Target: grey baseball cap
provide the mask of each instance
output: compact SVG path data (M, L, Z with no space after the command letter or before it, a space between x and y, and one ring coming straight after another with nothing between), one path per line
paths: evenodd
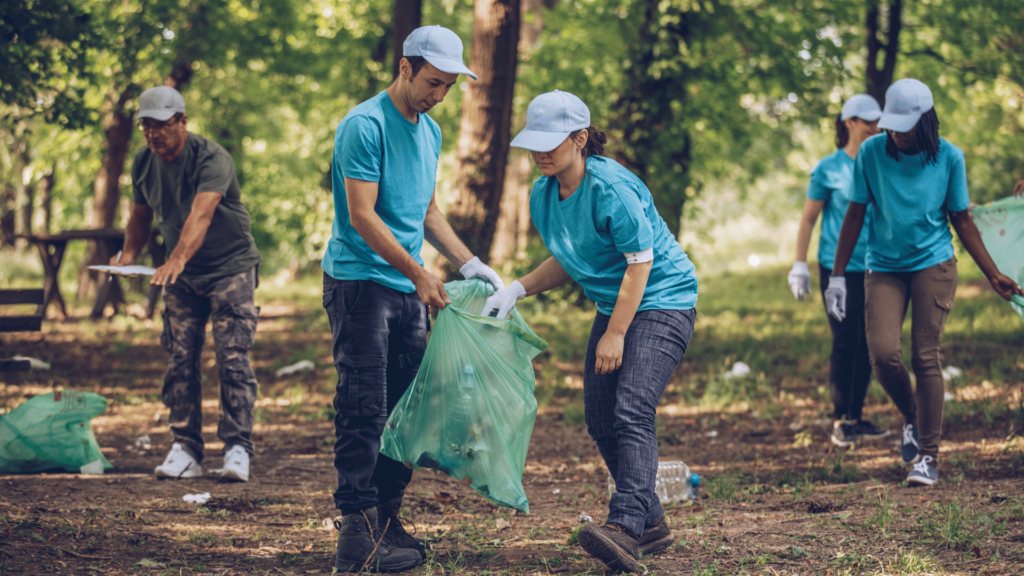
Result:
M886 101L883 113L878 124L878 128L903 133L911 131L916 125L924 113L932 109L934 104L931 91L925 84L915 79L905 78L897 81L890 85L886 92Z
M528 106L526 127L511 141L511 146L538 152L549 152L562 144L571 133L589 127L591 120L589 108L576 96L568 92L557 90L537 96Z
M452 31L438 25L420 27L411 32L403 43L403 56L420 56L440 71L453 74L464 74L478 81L478 76L471 71L463 62L463 44L460 38Z
M854 117L869 121L877 120L881 117L882 112L877 102L872 96L865 94L856 94L846 101L842 108L841 115L841 119L844 120Z
M159 121L165 121L171 118L176 114L186 112L184 99L178 91L168 86L159 86L145 91L139 98L139 110L135 116L135 120L146 118L152 118Z

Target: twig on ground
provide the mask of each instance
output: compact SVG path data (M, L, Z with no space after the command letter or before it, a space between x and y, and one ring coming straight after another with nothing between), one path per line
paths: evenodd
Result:
M80 558L84 559L97 560L110 560L110 557L93 556L77 553L70 550L63 549L57 548L58 551L64 553Z

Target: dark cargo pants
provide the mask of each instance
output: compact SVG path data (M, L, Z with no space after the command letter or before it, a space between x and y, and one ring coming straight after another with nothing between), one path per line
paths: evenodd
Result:
M249 358L249 351L254 342L258 313L254 303L254 291L258 283L257 266L247 271L215 279L187 279L179 277L175 283L164 286L163 330L161 336L161 345L171 356L169 367L165 376L162 395L164 404L171 409L170 426L174 440L199 462L203 460L202 416L201 353L205 338L206 323L212 317L213 332L220 383L220 419L218 425L218 436L224 443L225 451L235 445L242 446L251 457L254 453L252 440L253 412L258 386Z
M336 438L335 449L335 466L338 473L338 486L334 496L335 506L345 515L372 508L386 501L402 497L413 473L404 464L379 453L382 435L387 418L415 377L426 346L428 326L427 308L415 293L403 293L371 281L340 281L325 273L323 304L331 326L334 361L338 376L334 402Z

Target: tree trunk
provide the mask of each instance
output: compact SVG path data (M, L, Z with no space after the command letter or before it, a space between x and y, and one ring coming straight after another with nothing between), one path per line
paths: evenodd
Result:
M866 19L866 45L867 49L866 70L866 87L868 94L875 98L883 108L885 103L885 93L893 80L899 46L899 36L902 25L901 15L902 9L902 0L889 0L887 14L886 41L884 45L879 37L881 31L880 24L881 16L880 0L868 0L868 7ZM883 64L879 67L878 58L880 50L885 52Z
M412 31L421 26L422 12L422 0L395 0L393 20L393 78L397 78L399 71L399 63L403 56L403 49L404 41Z
M512 104L516 72L520 22L520 0L476 0L472 52L469 68L479 75L479 81L468 80L469 88L464 97L459 139L457 145L459 162L455 169L454 184L455 195L449 208L448 219L459 236L475 255L488 258L498 218L508 157ZM447 276L452 277L453 268L446 266Z
M15 233L15 206L16 194L15 187L8 182L4 182L0 191L0 246L13 246L14 239L12 238Z
M24 135L16 141L14 152L14 169L13 174L16 179L15 184L15 199L14 232L19 235L32 233L32 220L34 205L34 188L29 181L31 177L31 157L28 138ZM20 238L15 244L20 248L24 248L29 245L26 240Z
M51 233L52 205L52 193L55 182L56 163L51 168L40 180L38 186L41 217L38 223L38 230L42 233L47 234Z
M506 173L498 220L490 256L491 263L502 264L511 260L525 258L531 227L529 209L530 179L532 168L529 152L519 149L511 149L509 155L509 161ZM537 44L544 26L541 14L543 8L550 8L554 3L549 0L522 0L521 25L518 49L521 58L528 58L530 52ZM525 126L525 109L523 114L514 117L512 123L512 131L517 132Z

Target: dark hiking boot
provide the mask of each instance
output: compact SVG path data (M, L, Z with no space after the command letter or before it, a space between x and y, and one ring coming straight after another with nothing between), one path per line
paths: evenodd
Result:
M885 438L891 434L891 430L882 429L869 421L863 420L854 421L853 428L854 432L859 438L876 439Z
M600 526L591 523L584 526L578 536L579 543L584 550L591 555L603 561L607 567L624 572L633 572L638 566L638 544L639 538L627 528L617 524L607 524Z
M336 523L339 533L335 567L335 571L358 572L365 570L375 572L396 572L406 570L419 565L423 560L416 550L393 548L383 541L383 535L378 528L377 508L371 508L358 513L346 515L341 521Z
M656 554L669 547L674 541L674 537L664 516L651 525L645 526L643 534L638 543L638 548L641 555L648 556Z
M384 542L393 548L400 548L416 550L425 559L429 547L424 540L418 539L408 533L402 523L403 521L399 514L402 503L402 498L396 498L382 503L379 507L378 523L383 523L380 527L384 532Z

